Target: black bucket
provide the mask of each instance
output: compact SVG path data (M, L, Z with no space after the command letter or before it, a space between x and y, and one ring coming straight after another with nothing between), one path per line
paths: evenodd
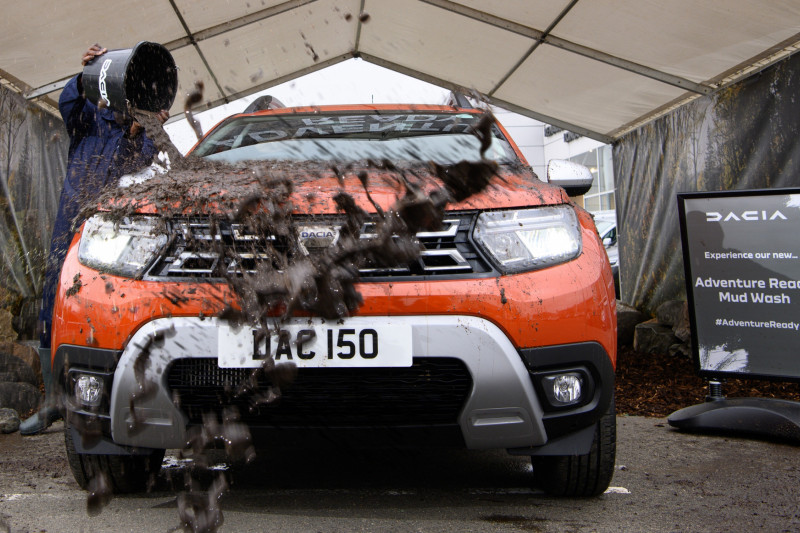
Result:
M102 100L108 107L121 112L127 112L128 107L153 112L171 108L177 92L177 67L169 51L163 46L157 43L143 41L130 49L112 50L95 58L83 68L82 83L86 97L98 106Z

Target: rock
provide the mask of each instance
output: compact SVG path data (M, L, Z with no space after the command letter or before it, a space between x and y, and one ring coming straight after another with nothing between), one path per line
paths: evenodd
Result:
M10 342L6 343L0 343L0 354L7 354L15 356L31 367L37 379L35 386L42 383L41 363L38 351L33 347L25 344Z
M662 303L656 310L656 317L659 323L663 325L672 327L684 322L688 324L688 305L686 301L674 300L670 300Z
M691 329L689 311L687 302L683 302L683 308L681 313L677 316L675 321L673 324L673 332L677 338L678 338L684 343L689 343L691 340Z
M9 342L17 339L17 334L12 327L13 315L6 309L0 309L0 342Z
M677 343L677 339L672 332L671 328L660 324L657 319L652 319L636 325L635 329L633 346L635 351L647 354L668 354L671 346Z
M677 343L670 346L669 350L669 354L672 356L683 357L690 360L693 358L691 347L685 343Z
M31 367L23 361L15 356L4 353L0 353L0 382L28 383L38 388L40 380L36 375Z
M0 407L10 408L23 415L30 413L38 408L42 400L43 396L38 389L29 383L0 382Z
M687 320L686 324L677 325L673 326L672 330L674 335L684 343L689 343L691 340L691 330Z
M20 304L20 308L18 313L11 312L14 316L12 326L17 333L19 339L33 339L38 338L37 332L38 318L41 305L41 298L22 298Z
M616 304L617 320L617 326L618 346L628 346L633 343L635 326L646 318L646 315L634 308L618 300Z
M5 434L17 432L21 422L18 414L14 409L6 408L0 408L0 433Z

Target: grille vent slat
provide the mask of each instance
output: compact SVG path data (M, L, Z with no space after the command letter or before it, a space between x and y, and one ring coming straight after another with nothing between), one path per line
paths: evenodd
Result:
M472 379L464 363L454 358L416 358L411 368L346 368L300 369L293 385L285 390L280 402L250 411L250 397L232 398L230 392L250 374L250 369L218 368L216 358L190 358L177 360L170 365L167 376L168 388L192 423L201 423L203 413L211 412L220 413L225 405L237 406L243 421L254 426L309 427L373 427L442 424L455 424L472 386ZM263 392L270 383L263 377L258 386Z
M194 219L172 223L173 238L170 246L155 262L146 275L151 278L220 278L220 272L235 274L242 271L252 272L258 264L273 262L274 268L280 268L274 263L275 255L285 253L290 248L284 237L251 235L243 225L216 222L217 232L212 231L211 222ZM470 237L470 228L477 213L449 213L440 231L418 233L416 237L423 249L420 258L412 263L389 268L363 264L359 269L362 280L367 281L373 278L398 278L420 276L448 276L492 273L493 269L477 251ZM300 227L312 227L339 226L341 219L319 216L308 220L307 225L302 218L297 222ZM375 223L367 221L362 228L360 239L374 238ZM225 247L235 252L220 265L219 247ZM308 247L312 254L321 251L320 244L316 241Z

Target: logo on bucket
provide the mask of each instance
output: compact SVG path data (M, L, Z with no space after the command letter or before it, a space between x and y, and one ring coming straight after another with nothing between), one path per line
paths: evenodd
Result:
M106 81L107 71L112 63L112 59L106 59L103 64L99 76L99 91L102 98L109 107L111 104L107 96Z

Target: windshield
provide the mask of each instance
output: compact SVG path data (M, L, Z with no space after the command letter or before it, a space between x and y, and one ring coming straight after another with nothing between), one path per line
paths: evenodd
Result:
M194 154L214 160L233 162L248 160L342 161L377 160L387 159L393 162L422 162L455 163L462 160L476 160L480 158L480 142L472 132L482 115L467 113L437 113L415 114L368 110L325 114L268 115L233 118L212 131L195 150ZM498 127L493 126L491 143L484 157L502 163L518 162L518 158Z

